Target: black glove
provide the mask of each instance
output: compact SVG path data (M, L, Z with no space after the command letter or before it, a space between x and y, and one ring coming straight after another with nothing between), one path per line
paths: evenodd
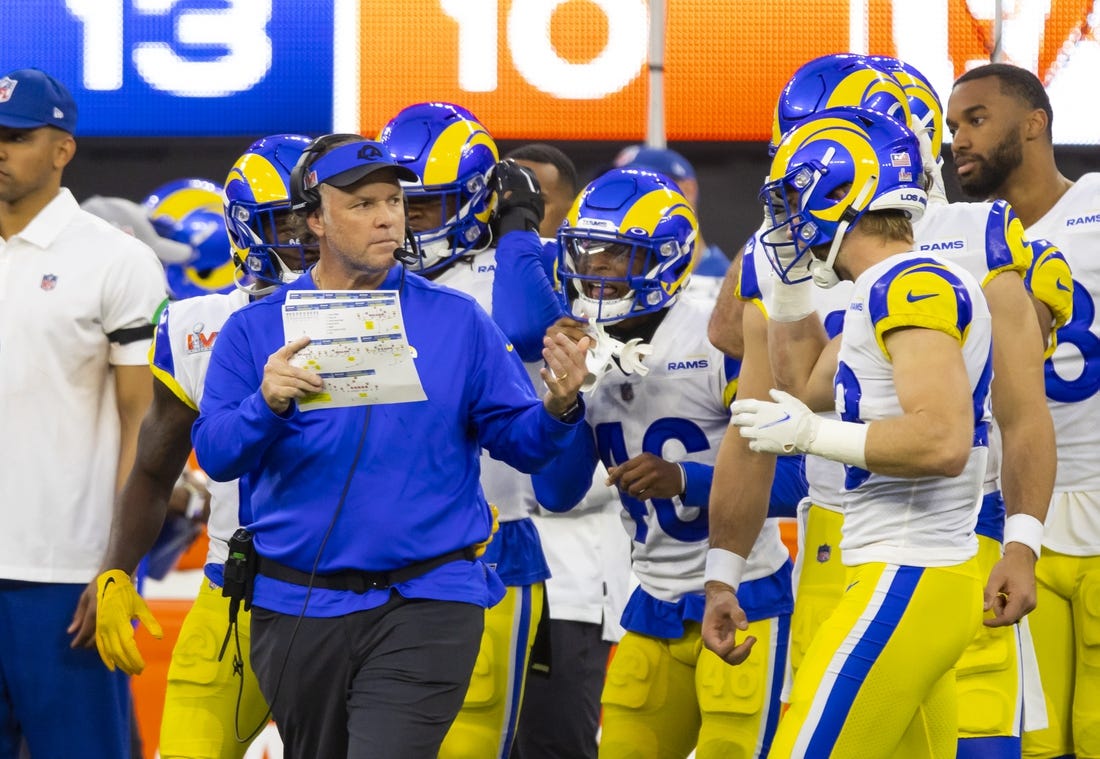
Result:
M538 232L544 213L544 205L538 180L530 169L519 165L509 159L498 163L494 169L493 183L497 196L496 214L498 219L498 229L501 236L511 231L522 230Z

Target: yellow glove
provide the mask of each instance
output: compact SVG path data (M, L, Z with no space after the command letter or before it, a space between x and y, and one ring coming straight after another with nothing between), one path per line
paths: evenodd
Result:
M145 664L135 643L132 619L137 617L155 638L162 638L163 630L135 588L128 574L118 569L104 572L97 577L96 646L103 661L112 672L118 667L128 674L135 675L143 671Z
M475 545L475 557L481 557L485 553L494 536L499 529L499 512L496 506L490 503L489 506L492 516L492 525L490 535L486 540Z

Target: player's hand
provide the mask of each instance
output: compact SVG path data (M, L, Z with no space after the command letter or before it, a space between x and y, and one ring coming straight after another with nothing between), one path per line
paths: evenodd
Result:
M135 643L132 620L137 617L155 638L162 638L163 631L132 583L129 575L121 570L115 569L100 574L96 580L98 609L97 613L95 639L97 648L102 659L111 672L118 668L130 675L140 674L146 665Z
M1035 571L1036 556L1030 548L1020 543L1012 542L1005 545L1003 556L993 568L984 591L984 610L994 615L984 620L985 626L992 627L1008 626L1016 623L1036 607L1037 599Z
M814 439L821 419L804 404L792 395L777 389L771 389L770 394L775 403L753 399L735 401L731 407L731 423L739 427L741 436L750 440L749 446L752 451L782 455L808 450Z
M498 530L499 530L499 511L495 505L491 503L489 505L492 517L491 531L489 537L484 541L475 545L475 556L479 558L484 555Z
M606 485L615 486L632 497L642 500L657 498L667 499L681 495L686 484L682 482L681 470L679 466L650 453L644 453L630 459L622 465L609 467Z
M540 371L541 376L548 389L544 397L544 404L548 412L555 417L560 417L577 403L579 390L587 375L585 359L591 339L584 335L576 343L561 332L552 335L548 334L543 338L544 347L542 353L545 365Z
M323 381L318 373L291 365L290 359L310 343L310 338L305 335L285 345L270 356L265 366L260 390L265 401L274 413L281 415L286 412L292 401L323 390Z
M93 580L85 588L80 597L72 620L67 629L68 633L74 635L69 647L74 648L88 648L94 645L95 641L96 613L96 584Z
M552 336L558 333L563 334L574 342L579 342L582 337L589 336L588 328L589 329L588 323L571 316L562 316L547 329L547 335Z
M736 595L730 586L716 581L710 581L705 584L705 610L701 630L703 645L731 665L738 665L747 659L756 640L754 636L746 636L739 644L736 639L738 633L746 631L749 626L746 615L740 606Z
M541 193L541 189L533 171L516 163L509 158L497 163L493 173L492 182L497 195L496 212L499 218L499 231L502 236L510 231L521 230L538 232L544 213L545 204Z

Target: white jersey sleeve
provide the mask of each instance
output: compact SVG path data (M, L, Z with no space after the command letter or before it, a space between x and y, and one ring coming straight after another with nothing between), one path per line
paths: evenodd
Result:
M197 411L202 395L213 346L222 327L231 314L249 302L247 293L235 291L227 294L214 294L172 302L162 313L158 324L151 355L151 363L154 376L175 394L180 401ZM210 480L207 486L211 494L210 511L207 527L209 545L206 564L223 564L227 557L229 539L239 526L239 498L238 481L220 482Z

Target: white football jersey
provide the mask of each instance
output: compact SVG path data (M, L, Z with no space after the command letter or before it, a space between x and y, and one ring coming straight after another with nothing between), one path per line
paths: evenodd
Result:
M529 476L492 457L483 450L480 457L481 473L480 480L486 499L498 509L501 523L530 517L536 511L537 505L532 484ZM495 272L495 248L490 248L460 259L443 270L433 281L472 296L487 313L492 314L492 289ZM536 387L542 386L539 373L540 363L524 364Z
M962 266L983 286L1002 272L1016 272L1023 277L1031 264L1032 250L1024 238L1022 225L1005 201L976 203L931 203L914 227L914 251L938 256ZM812 456L806 458L806 473L809 483L811 500L817 505L838 511L839 494L843 488L843 467L835 462ZM851 283L842 282L834 288L815 290L814 302L831 338L839 333L851 293ZM985 486L986 493L999 489L1001 454L999 437L995 433L990 439ZM756 251L755 275L761 299L772 283L772 273L759 240L759 231L751 243ZM1056 294L1037 287L1034 294L1057 314L1064 309Z
M1045 238L1058 246L1072 271L1073 307L1071 320L1058 331L1058 347L1047 364L1046 389L1057 437L1058 461L1054 500L1047 519L1044 544L1057 551L1073 555L1094 555L1100 552L1100 515L1095 509L1072 506L1079 500L1056 497L1062 493L1100 491L1100 468L1097 464L1100 448L1100 321L1096 312L1100 289L1100 172L1083 175L1044 216L1026 231L1032 239Z
M844 322L835 383L837 412L845 421L866 423L903 414L894 384L893 367L885 348L885 335L889 330L913 326L939 330L955 338L961 346L969 381L975 420L974 444L964 472L958 477L897 478L847 465L843 501L845 524L841 546L845 565L875 562L937 567L966 561L977 552L974 530L986 467L989 412L988 392L992 374L990 314L978 281L960 267L932 256L904 253L890 257L866 270L856 281Z
M670 462L695 462L712 466L729 423L730 383L735 380L737 362L727 358L710 344L705 334L711 307L703 300L685 298L672 305L650 342L653 352L644 360L648 375L624 374L617 366L604 375L595 389L586 395L587 419L594 430L601 459L609 466L616 466L647 451ZM658 600L673 602L688 593L702 594L708 535L706 508L686 506L680 498L639 500L620 492L624 527L633 539L633 568L643 590ZM768 519L749 556L744 581L773 575L788 559L775 519Z
M223 294L219 293L172 302L162 313L157 329L151 354L151 367L155 376L183 402L197 411L201 400L213 346L222 327L232 313L249 303L249 294L238 290ZM207 486L211 496L207 533L210 538L206 564L224 564L228 554L228 541L239 526L239 500L238 481L220 482L210 480Z

